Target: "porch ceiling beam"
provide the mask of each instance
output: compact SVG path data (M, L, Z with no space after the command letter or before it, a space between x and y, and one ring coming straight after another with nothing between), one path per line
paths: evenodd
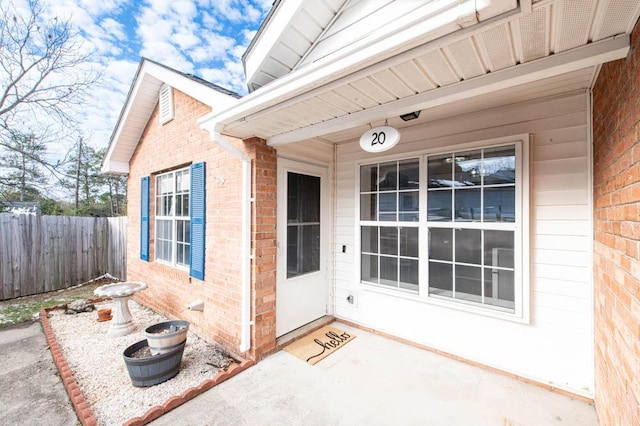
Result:
M513 67L401 99L288 132L269 137L267 141L270 146L277 146L300 141L343 130L413 111L422 110L504 89L515 86L597 65L626 57L630 44L630 35L621 35L612 38L596 42L568 51L556 54Z

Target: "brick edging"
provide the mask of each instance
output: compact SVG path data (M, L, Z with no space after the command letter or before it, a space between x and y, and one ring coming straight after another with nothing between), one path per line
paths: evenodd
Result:
M40 321L50 350L55 364L58 370L64 386L73 406L79 421L84 426L97 426L97 421L91 409L77 383L73 375L63 354L60 346L51 327L48 316L48 311L58 309L60 309L56 307L52 308L44 308L40 310Z
M78 385L57 341L47 315L49 311L60 309L60 306L40 309L40 321L55 364L58 370L64 386L73 406L79 421L84 426L98 426L97 420ZM161 405L150 408L144 415L132 418L125 422L124 426L140 426L145 425L219 384L247 369L256 363L252 360L244 360L237 364L233 364L225 371L220 371L213 377L205 380L198 385L187 389L179 396L171 397ZM94 303L102 299L92 299Z
M125 422L123 426L143 426L157 419L168 412L223 382L254 365L256 363L252 360L245 360L238 364L234 364L225 371L220 371L212 378L204 380L203 382L186 390L179 396L174 396L167 400L164 404L150 408L143 416L135 417Z

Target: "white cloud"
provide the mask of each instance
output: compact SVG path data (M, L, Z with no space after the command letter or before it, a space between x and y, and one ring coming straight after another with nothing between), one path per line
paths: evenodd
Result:
M125 100L138 66L140 56L144 56L181 71L198 75L221 86L240 93L246 93L246 89L241 57L259 25L261 20L271 7L273 0L145 0L141 2L132 2L128 0L42 0L47 20L56 17L70 19L75 28L80 30L86 48L95 51L95 56L87 66L103 74L102 82L91 90L91 98L78 110L78 120L83 126L77 131L90 137L89 143L97 149L107 145ZM56 145L55 154L62 155L68 146L75 142L77 135L69 134L68 138ZM26 8L28 0L13 0L16 5Z

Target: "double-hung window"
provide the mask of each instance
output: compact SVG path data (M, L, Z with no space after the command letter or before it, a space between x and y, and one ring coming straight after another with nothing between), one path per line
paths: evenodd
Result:
M363 281L384 286L417 292L419 283L419 188L419 159L414 159L361 166L360 173L361 275Z
M494 312L498 311L510 314L521 314L523 292L522 283L522 234L518 231L523 229L522 204L523 173L520 169L522 146L519 141L503 145L467 150L442 152L404 160L361 165L359 190L360 276L361 283L396 289L439 302L479 307Z
M190 168L185 168L157 175L155 181L156 185L155 190L155 259L177 266L189 267L190 257Z

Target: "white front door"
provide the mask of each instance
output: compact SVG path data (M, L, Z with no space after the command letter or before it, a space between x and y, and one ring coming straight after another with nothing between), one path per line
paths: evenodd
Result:
M276 301L276 335L280 336L327 314L328 286L327 262L328 258L328 222L327 217L329 205L328 192L326 188L328 181L327 168L278 158L277 242L278 248Z

